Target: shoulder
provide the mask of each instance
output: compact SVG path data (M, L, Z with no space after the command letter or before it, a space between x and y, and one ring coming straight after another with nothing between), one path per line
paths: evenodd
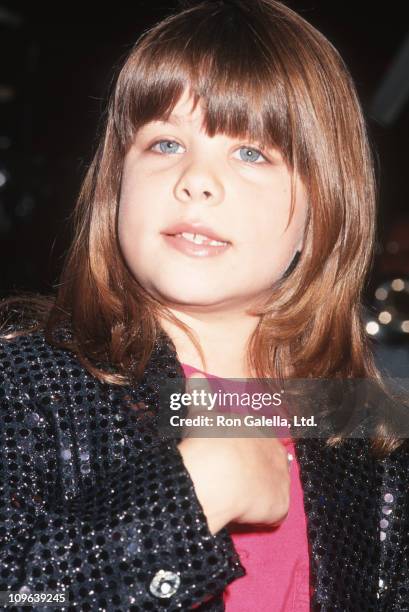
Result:
M44 331L38 331L33 333L22 335L8 339L0 338L0 386L9 396L27 400L32 399L45 406L51 402L54 396L60 395L75 401L76 396L80 397L92 392L92 389L107 387L89 373L72 351L55 346L46 341Z
M134 406L141 402L157 411L162 395L173 379L166 386L163 381L164 372L163 363L164 353L161 349L150 361L142 379L129 385L116 385L101 381L90 373L73 351L59 347L47 341L43 330L32 333L18 336L8 339L0 338L0 397L11 399L28 406L34 403L45 412L52 411L53 406L68 406L77 407L87 405L91 411L95 405L101 403L101 411L106 410L107 405L129 402ZM63 328L56 333L59 339L72 339L70 330ZM173 370L167 374L174 376Z
M4 373L13 378L25 378L29 377L33 382L42 378L51 378L55 377L57 371L61 371L62 368L78 368L86 372L86 370L72 352L67 349L60 348L49 343L46 339L43 331L36 332L17 336L9 339L0 338L0 370Z

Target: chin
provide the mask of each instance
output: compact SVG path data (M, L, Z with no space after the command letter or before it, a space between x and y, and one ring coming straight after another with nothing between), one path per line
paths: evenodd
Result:
M156 288L149 293L151 293L164 304L178 306L176 305L184 306L201 307L199 306L209 307L221 302L227 297L222 295L219 296L208 287L200 289L196 289L187 286L184 288L178 287L178 289L171 290L168 288Z

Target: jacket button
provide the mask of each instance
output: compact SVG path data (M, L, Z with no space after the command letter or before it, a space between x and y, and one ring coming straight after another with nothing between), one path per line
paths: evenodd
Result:
M150 592L155 596L159 598L168 598L175 594L180 585L180 577L175 573L171 571L166 571L161 569L156 573L151 582L149 586Z

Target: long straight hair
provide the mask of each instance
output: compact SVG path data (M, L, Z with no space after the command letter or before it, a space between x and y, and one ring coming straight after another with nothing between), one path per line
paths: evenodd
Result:
M363 322L362 292L374 257L377 188L374 160L362 111L351 75L338 52L325 36L287 6L274 0L187 1L179 10L143 33L125 58L112 87L97 150L85 176L74 213L74 238L66 258L55 296L25 296L7 298L2 307L8 308L20 298L34 322L29 331L44 329L47 341L74 351L87 369L100 380L122 386L140 377L161 333L160 316L167 318L186 332L198 350L207 369L198 339L162 303L150 296L131 274L120 251L117 234L117 216L123 161L138 129L149 121L168 118L186 86L191 90L195 104L201 99L205 108L204 128L210 137L220 132L234 138L243 136L280 150L293 176L289 223L294 209L294 170L300 175L308 195L308 210L303 251L295 268L272 287L270 298L255 311L260 320L249 344L248 359L252 371L260 378L371 378L383 384L374 362ZM401 440L387 434L386 423L378 430L383 439L373 441L373 449L380 455L400 446ZM53 331L63 320L70 321L74 340L58 343ZM96 362L108 362L115 370L97 367ZM333 436L327 443L336 445L341 438Z

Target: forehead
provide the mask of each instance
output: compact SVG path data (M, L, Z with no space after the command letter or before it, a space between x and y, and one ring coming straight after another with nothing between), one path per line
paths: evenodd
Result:
M196 105L193 96L186 88L170 112L163 116L151 119L148 123L150 125L158 125L160 126L170 124L177 127L183 124L189 123L205 130L204 119L205 119L203 102L199 99Z

